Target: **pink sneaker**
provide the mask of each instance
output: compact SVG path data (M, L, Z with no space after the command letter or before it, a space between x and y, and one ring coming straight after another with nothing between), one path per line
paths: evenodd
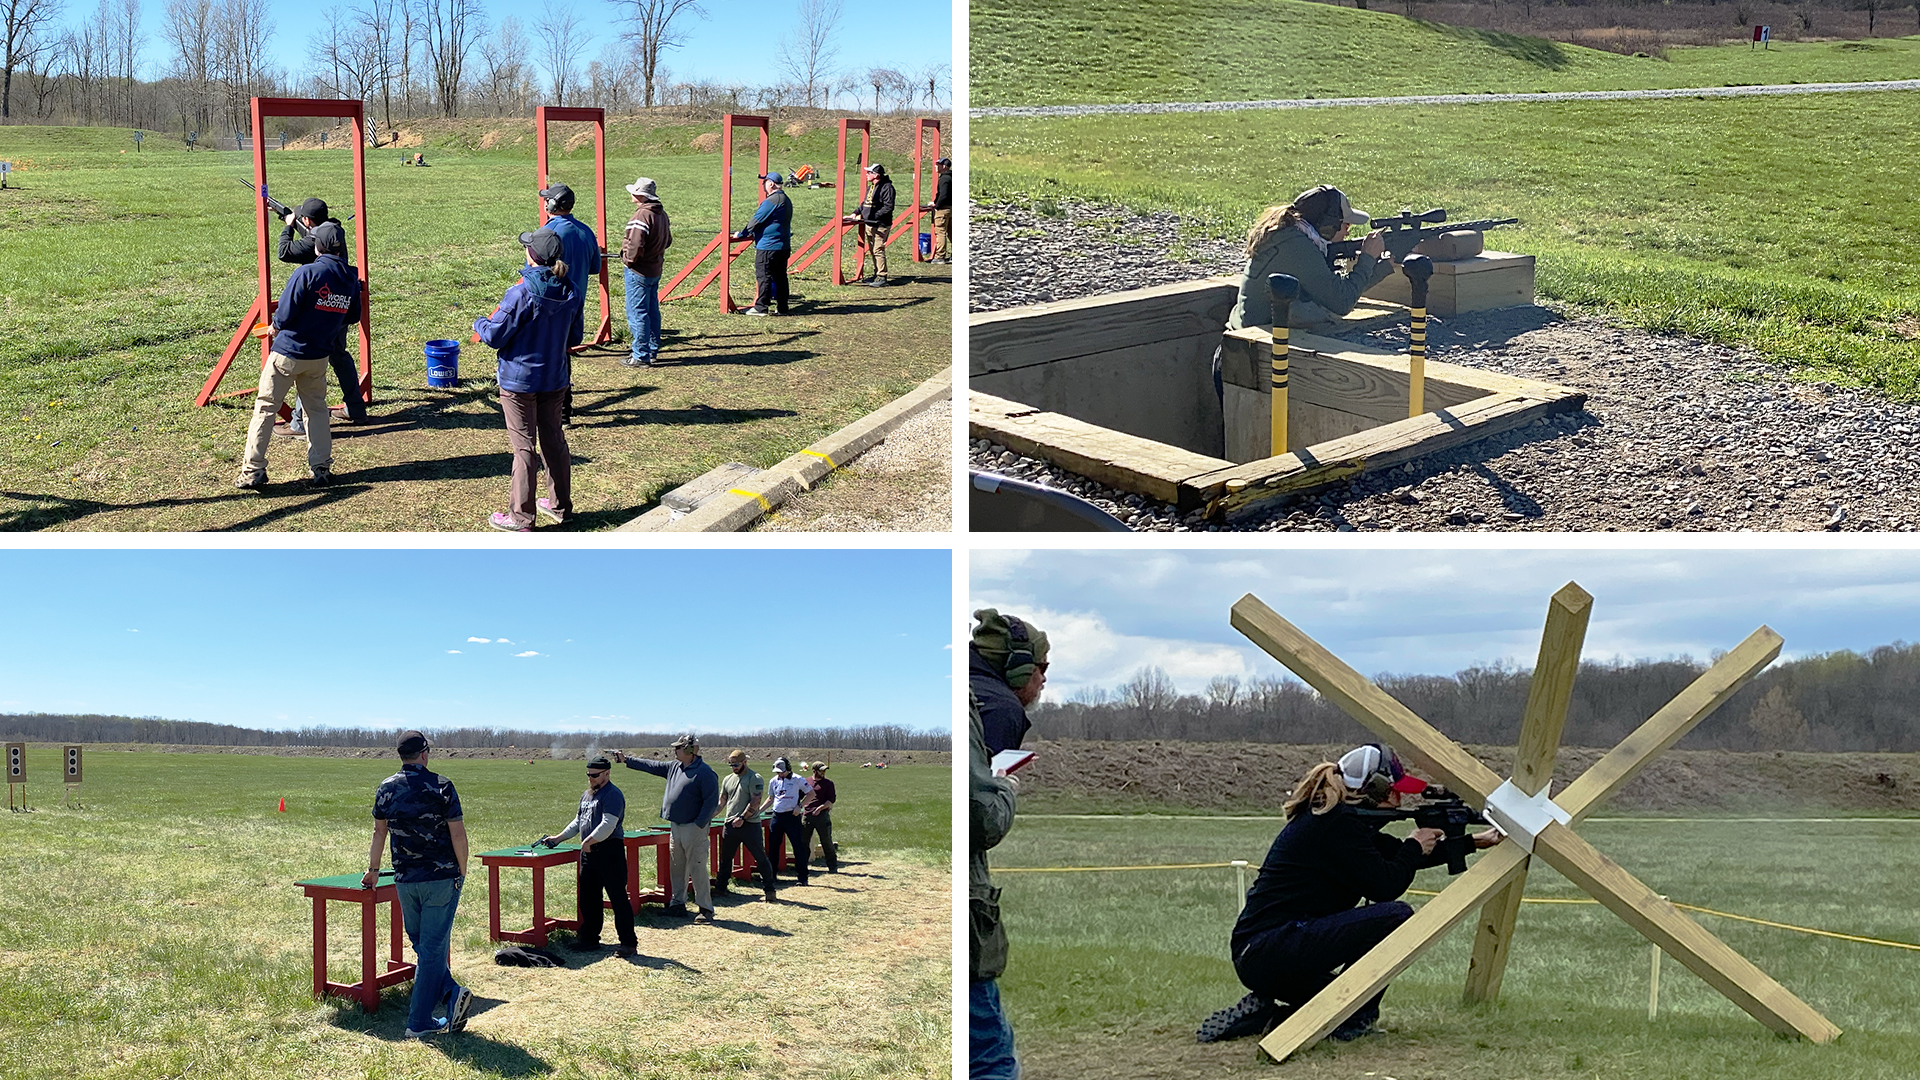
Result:
M495 512L490 515L488 522L494 529L503 531L518 532L528 532L533 531L531 526L524 526L516 525L509 514L499 512Z

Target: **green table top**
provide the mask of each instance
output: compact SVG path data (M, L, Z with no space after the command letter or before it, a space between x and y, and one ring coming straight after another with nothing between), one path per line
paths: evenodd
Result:
M352 873L295 882L296 885L322 887L341 889L362 889L362 875ZM393 869L382 869L377 887L395 885Z

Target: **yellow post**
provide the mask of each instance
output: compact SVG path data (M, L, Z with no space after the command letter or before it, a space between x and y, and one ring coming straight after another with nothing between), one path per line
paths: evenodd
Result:
M1268 278L1273 321L1272 340L1270 422L1270 457L1288 453L1288 378L1290 305L1299 292L1298 280L1288 275L1272 274Z
M1409 417L1418 416L1424 412L1424 367L1426 355L1426 336L1428 285L1433 270L1431 260L1424 255L1408 255L1402 262L1402 270L1409 279L1411 286L1411 315L1409 357L1410 379Z

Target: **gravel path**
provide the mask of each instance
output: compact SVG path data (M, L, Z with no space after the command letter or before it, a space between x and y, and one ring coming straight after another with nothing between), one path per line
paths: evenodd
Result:
M1431 105L1600 100L1762 96L1914 90L1920 89L1920 79L1861 82L1559 92L1457 94L1286 99L1204 102L1121 103L1073 105L983 107L970 109L970 118L1039 118L1118 114L1139 115L1368 106Z
M1920 405L1894 403L1866 391L1791 381L1748 350L1616 326L1595 317L1566 318L1542 306L1429 320L1429 356L1449 362L1562 383L1589 393L1586 409L1298 498L1263 518L1222 527L1140 496L1124 494L977 439L971 443L971 466L1074 491L1142 530L1391 531L1413 530L1694 531L1914 530L1920 526ZM1182 240L1177 216L1063 202L1061 217L1041 217L1017 206L987 205L972 213L972 310L990 310L1240 271L1239 244ZM1361 338L1405 349L1405 325Z
M793 498L754 525L753 532L833 531L856 532L952 532L952 401L936 401L900 425L848 465L829 474L820 485Z

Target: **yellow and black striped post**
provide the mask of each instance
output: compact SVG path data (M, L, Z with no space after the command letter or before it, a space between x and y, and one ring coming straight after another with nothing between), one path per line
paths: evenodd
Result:
M1411 317L1409 355L1410 373L1410 394L1409 417L1418 416L1424 412L1424 368L1426 354L1426 329L1429 280L1433 272L1432 262L1426 255L1411 254L1402 259L1401 270L1409 279L1411 287Z
M1299 284L1296 278L1282 274L1271 274L1268 279L1273 322L1271 356L1271 398L1270 403L1271 425L1270 457L1288 453L1288 364L1290 352L1290 306L1299 293Z

